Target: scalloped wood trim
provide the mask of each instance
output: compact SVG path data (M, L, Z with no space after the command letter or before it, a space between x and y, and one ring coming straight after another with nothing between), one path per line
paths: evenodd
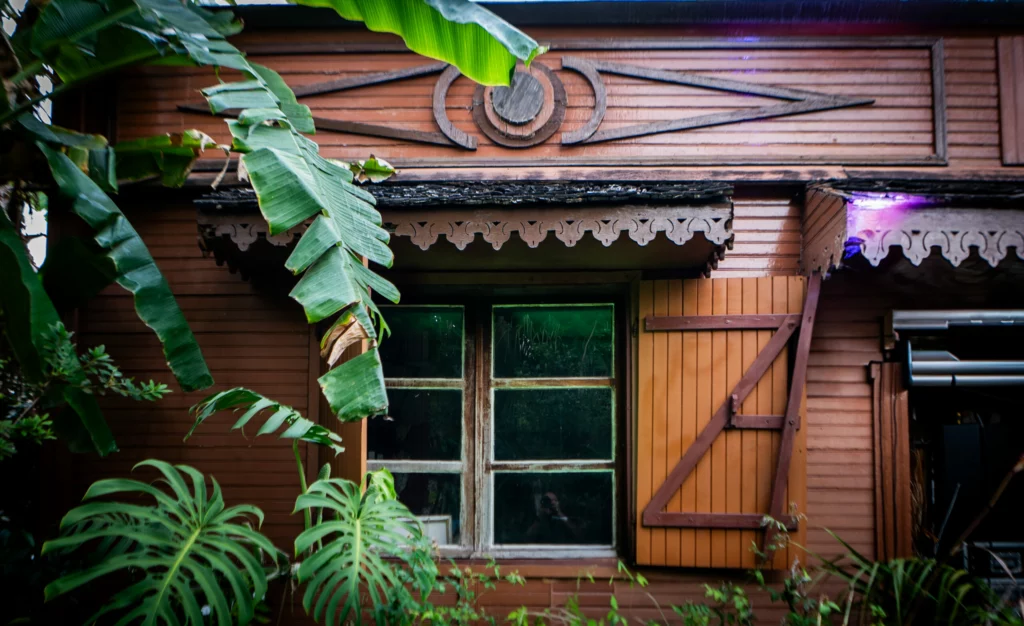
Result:
M808 190L805 203L803 268L805 273L820 271L824 273L841 266L845 254L857 251L875 267L888 256L891 247L898 247L912 264L919 265L938 247L940 255L956 267L969 257L973 248L990 266L995 267L1014 249L1017 257L1024 260L1024 210L1008 208L987 208L936 206L907 206L895 201L886 208L867 208L854 206L849 193L825 187L815 187Z
M408 237L421 249L426 250L438 242L441 236L462 251L480 235L498 251L515 233L531 247L535 248L551 234L568 247L572 247L588 233L607 247L624 232L640 246L648 245L660 232L677 245L683 245L697 233L703 233L706 239L717 246L728 246L732 240L732 205L725 204L712 206L587 208L490 211L485 210L402 212L384 213L384 226L396 236ZM306 227L305 223L278 235L268 235L267 225L263 220L249 216L212 215L200 213L199 226L203 238L228 238L243 252L261 238L276 246L288 246L297 241Z

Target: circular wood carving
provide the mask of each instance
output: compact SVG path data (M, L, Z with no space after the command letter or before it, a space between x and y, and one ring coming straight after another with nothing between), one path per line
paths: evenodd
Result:
M473 100L473 119L482 132L496 144L512 148L525 148L539 144L551 137L564 121L566 104L566 94L562 82L549 68L539 63L533 63L528 71L518 70L513 78L512 85L507 88L485 88L482 84L476 88Z
M452 123L446 112L446 100L448 91L451 85L461 74L458 68L454 66L448 66L440 76L434 88L432 100L432 108L435 121L443 134L456 144L468 150L477 150L477 139L467 134Z
M491 105L499 118L511 124L522 125L535 119L540 112L544 102L544 90L539 81L533 76L525 72L517 71L513 76L510 87L497 87L491 91Z

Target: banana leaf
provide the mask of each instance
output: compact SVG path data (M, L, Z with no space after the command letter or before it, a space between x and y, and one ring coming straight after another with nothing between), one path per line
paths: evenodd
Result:
M4 212L0 211L0 273L7 278L0 292L0 306L5 336L28 380L43 381L47 372L45 357L46 343L51 329L61 323L59 315L32 266L20 236ZM77 388L68 387L63 389L53 389L51 395L61 396L71 409L57 415L57 425L66 436L70 447L75 451L93 450L102 456L117 450L114 438L102 415L95 397ZM77 361L72 361L70 367L77 367Z
M290 0L297 4L314 7L330 7L347 20L364 22L370 30L395 34L401 37L410 49L422 55L450 63L458 67L462 73L477 82L486 85L508 85L518 59L527 64L547 49L488 10L469 0L391 0L384 2L377 0Z
M156 333L163 347L164 357L183 390L190 391L212 386L213 380L195 338L168 285L141 238L123 214L103 191L64 154L39 142L40 149L46 157L61 193L71 204L72 211L84 220L94 231L93 238L113 262L117 272L116 282L133 294L136 311L140 319Z

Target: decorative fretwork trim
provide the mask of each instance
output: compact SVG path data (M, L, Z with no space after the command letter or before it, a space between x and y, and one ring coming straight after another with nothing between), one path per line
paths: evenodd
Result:
M479 211L412 213L402 212L385 219L395 235L408 237L421 249L426 250L436 243L441 235L462 251L479 235L497 251L516 233L532 248L536 248L551 233L567 246L572 247L588 233L607 247L625 232L640 246L648 245L660 232L677 245L683 245L699 232L703 233L707 240L717 245L723 245L732 239L731 223L732 209L727 206L714 207L619 207L608 209L547 209L497 212Z
M824 273L841 266L845 256L858 253L875 267L889 255L891 247L898 247L912 264L919 265L938 247L940 255L956 267L969 257L973 248L991 267L996 267L1014 249L1017 257L1024 260L1024 210L1011 208L978 208L959 206L933 206L928 196L907 197L896 194L874 196L864 201L857 198L857 192L841 191L823 186L808 190L805 214L804 237L804 272L819 271Z
M385 212L384 226L396 236L408 237L424 251L436 244L441 236L461 250L465 249L479 234L498 251L515 233L534 249L551 234L567 246L572 247L588 233L608 247L624 232L639 245L646 246L661 232L676 245L683 245L697 233L703 233L706 239L717 246L730 245L733 236L731 228L732 210L730 204L713 206L584 208L501 211L475 211ZM260 238L276 246L288 246L297 241L306 228L306 224L302 224L284 233L269 236L266 222L259 218L199 213L199 228L204 239L228 237L243 253Z
M888 255L890 247L899 246L910 262L918 266L937 247L941 255L957 267L969 256L972 248L976 248L979 256L995 268L1006 256L1012 246L1018 258L1024 259L1024 211L1009 209L980 209L916 208L895 216L880 211L848 210L848 237L851 244L859 244L861 254L875 267Z

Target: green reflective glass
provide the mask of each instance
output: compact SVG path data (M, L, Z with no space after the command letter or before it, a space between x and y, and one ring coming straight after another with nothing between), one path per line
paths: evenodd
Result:
M493 315L493 377L498 378L541 377L611 377L613 372L613 307L609 305L582 305L578 306L535 306L495 307Z
M388 415L391 419L373 418L368 421L367 449L368 459L437 460L459 460L461 456L463 398L461 389L398 389L390 388L388 392L389 407Z
M379 350L385 376L389 378L461 378L463 367L463 309L459 307L400 306L384 308L383 312L392 334L381 342Z
M419 518L427 535L434 539L440 545L456 545L460 544L461 526L460 522L461 500L461 474L441 473L394 473L395 486L398 498L409 510Z
M581 471L577 472L499 472L494 475L494 536L496 544L561 544L608 545L612 544L613 471Z
M612 458L612 390L608 388L558 388L554 389L494 389L494 460L575 460Z

